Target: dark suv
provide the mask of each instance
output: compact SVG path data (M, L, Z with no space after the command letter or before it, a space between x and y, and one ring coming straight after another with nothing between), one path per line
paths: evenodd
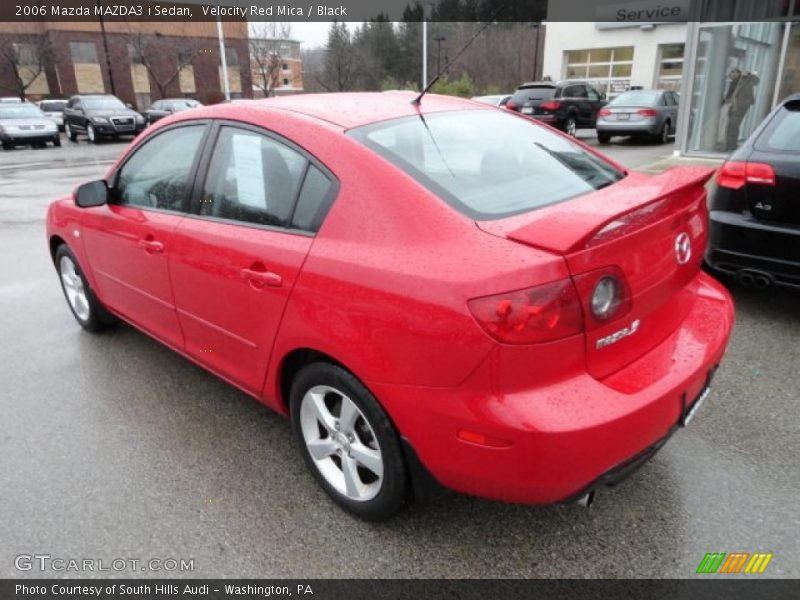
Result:
M562 81L546 81L526 83L520 86L506 105L506 108L534 118L562 130L574 137L578 128L595 128L598 110L606 104L605 95L599 92L585 81L577 80L564 80Z
M800 290L800 164L800 94L795 94L781 102L738 150L733 153L718 171L717 184L710 197L709 241L705 262L715 270L735 276L741 284L763 288L775 284Z
M79 95L71 97L65 108L63 117L65 134L72 141L76 140L78 134L85 134L91 143L98 143L103 137L117 137L121 135L138 135L145 127L145 120L142 116L113 95Z

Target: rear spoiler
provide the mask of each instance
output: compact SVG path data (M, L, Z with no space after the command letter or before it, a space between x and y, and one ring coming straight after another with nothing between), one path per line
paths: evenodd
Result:
M559 254L567 254L584 247L597 235L613 223L638 210L665 199L687 202L697 198L696 191L704 186L713 175L714 170L709 168L688 166L684 167L674 167L656 176L651 176L632 172L624 179L612 185L589 194L531 212L501 220L477 222L478 227L486 232Z

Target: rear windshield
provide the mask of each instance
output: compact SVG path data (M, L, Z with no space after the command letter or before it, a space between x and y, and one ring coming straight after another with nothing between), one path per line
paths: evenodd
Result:
M443 112L423 117L417 116L382 122L350 130L350 135L391 162L463 214L478 221L496 219L530 211L575 197L609 185L622 178L624 174L605 161L564 137L532 121L499 111L487 110Z
M66 101L44 101L39 104L42 111L49 112L63 112L66 106Z
M653 106L656 102L661 92L649 91L630 91L621 94L615 98L609 103L610 105L625 106Z
M800 100L788 103L779 110L771 122L760 136L755 146L758 150L767 151L792 152L800 152Z
M515 104L520 104L523 102L533 100L548 100L554 98L556 90L556 88L549 86L532 86L518 89L513 95L512 100Z

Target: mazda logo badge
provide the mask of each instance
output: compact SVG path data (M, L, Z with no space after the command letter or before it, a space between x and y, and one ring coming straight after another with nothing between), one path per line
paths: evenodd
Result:
M684 265L691 259L692 253L691 241L689 235L685 232L678 235L675 241L675 252L677 263L680 265Z

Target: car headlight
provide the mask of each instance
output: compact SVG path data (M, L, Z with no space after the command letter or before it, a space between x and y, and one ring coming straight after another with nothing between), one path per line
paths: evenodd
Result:
M3 130L7 133L13 133L18 132L18 127L14 126L6 126Z
M107 123L109 122L107 118L103 117L95 117L91 119L96 123Z
M52 132L57 130L57 128L55 124L53 123L50 123L46 124L46 130Z

